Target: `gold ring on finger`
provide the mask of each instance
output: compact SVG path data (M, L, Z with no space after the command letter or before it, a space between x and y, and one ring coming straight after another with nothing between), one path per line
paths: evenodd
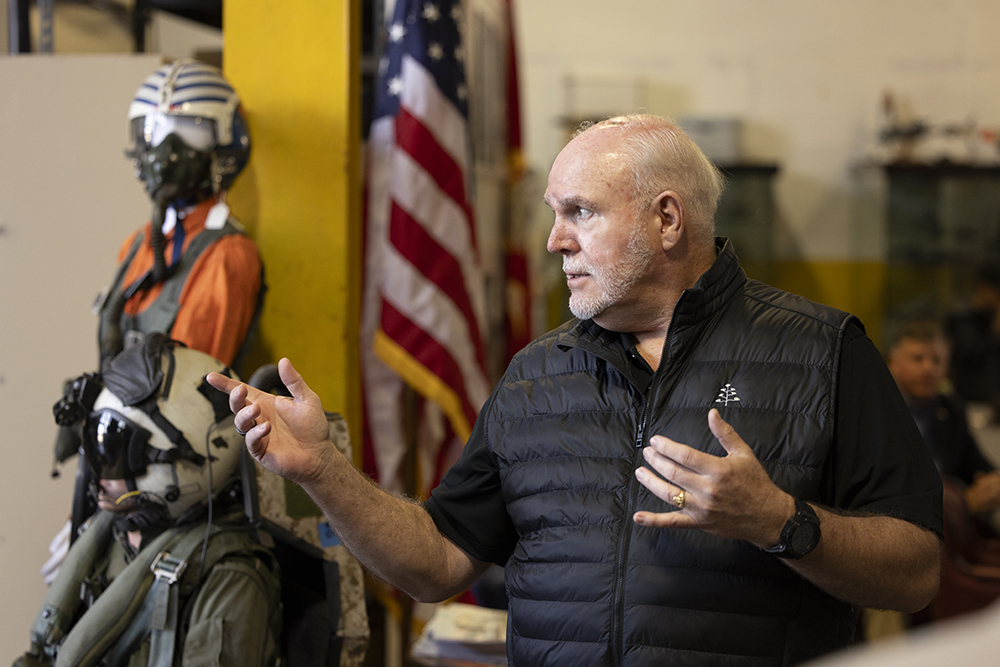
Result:
M683 509L685 504L686 498L685 490L681 490L671 498L671 503L675 505L679 509Z

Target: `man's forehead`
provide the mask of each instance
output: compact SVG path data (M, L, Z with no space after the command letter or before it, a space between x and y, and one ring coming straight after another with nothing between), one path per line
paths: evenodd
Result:
M544 200L551 205L564 202L573 203L571 200L579 198L586 200L606 192L619 191L625 185L627 177L627 161L625 155L613 145L603 142L581 141L587 135L582 135L567 145L557 157L549 174L548 186Z
M947 350L948 344L947 340L943 336L925 337L921 337L903 336L896 345L897 348L903 348L912 353L925 353L930 352L939 353Z
M576 165L580 168L592 165L606 166L618 166L627 160L622 148L622 138L620 134L611 134L597 130L592 130L572 139L560 152L556 160L556 164L563 162Z

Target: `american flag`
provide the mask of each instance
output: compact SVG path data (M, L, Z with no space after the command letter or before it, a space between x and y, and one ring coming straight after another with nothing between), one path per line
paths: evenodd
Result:
M470 192L471 154L469 143L467 93L460 33L461 3L455 0L398 0L388 31L386 54L380 65L373 120L369 137L366 191L366 266L362 326L366 467L386 487L402 491L401 469L407 445L402 416L403 381L423 397L418 458L422 477L417 492L424 493L435 483L470 434L473 421L489 393L483 338L485 319L483 280L477 253Z

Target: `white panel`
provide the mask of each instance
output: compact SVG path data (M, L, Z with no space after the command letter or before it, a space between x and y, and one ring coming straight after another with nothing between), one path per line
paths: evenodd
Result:
M60 395L63 380L94 370L97 362L96 321L90 309L96 295L114 274L118 247L130 231L147 221L151 207L123 152L126 140L126 112L133 93L160 61L154 56L30 56L0 57L0 221L0 430L3 434L0 485L0 586L4 602L0 607L0 662L9 661L28 648L29 629L46 590L38 569L48 557L47 545L69 515L74 467L64 469L61 479L50 480L55 430L51 408Z

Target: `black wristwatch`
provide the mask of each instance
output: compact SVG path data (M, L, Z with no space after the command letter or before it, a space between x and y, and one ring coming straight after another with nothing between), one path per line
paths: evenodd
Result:
M782 558L799 559L811 552L817 545L821 536L820 520L813 508L802 500L795 500L796 512L786 523L782 531L778 545L765 551Z

